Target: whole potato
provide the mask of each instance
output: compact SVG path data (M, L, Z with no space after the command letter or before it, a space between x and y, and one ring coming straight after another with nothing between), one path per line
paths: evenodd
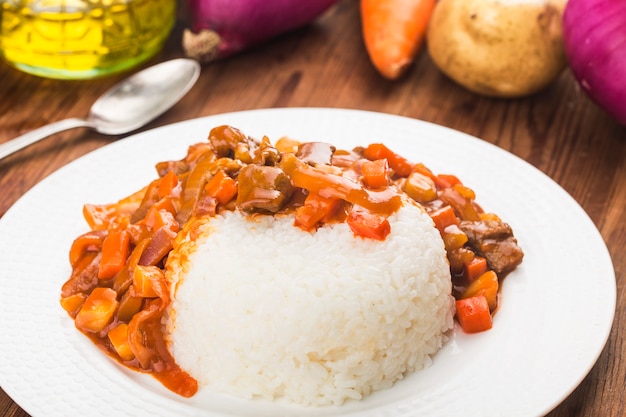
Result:
M439 0L433 12L427 34L427 45L430 56L440 70L459 84L474 92L487 96L502 97L517 97L531 94L542 89L554 81L562 72L566 65L562 36L562 15L566 0Z

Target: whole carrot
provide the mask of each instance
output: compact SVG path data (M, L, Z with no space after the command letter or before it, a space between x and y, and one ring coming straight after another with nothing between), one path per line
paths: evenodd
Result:
M371 61L381 75L389 79L396 79L404 74L413 61L424 43L428 23L437 0L360 0L362 31L365 44Z

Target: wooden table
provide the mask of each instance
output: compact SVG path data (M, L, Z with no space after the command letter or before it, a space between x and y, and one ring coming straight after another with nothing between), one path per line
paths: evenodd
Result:
M528 98L507 100L485 98L466 91L440 74L424 50L406 77L395 83L382 79L371 66L362 42L357 1L342 0L314 24L225 61L205 66L197 85L177 106L142 130L201 116L240 110L275 107L320 107L353 108L396 114L436 123L482 138L521 157L554 179L584 208L600 230L612 256L617 278L617 307L615 321L607 344L595 366L574 392L548 416L554 417L587 416L626 416L626 346L623 328L626 324L626 255L626 129L610 118L587 98L568 71L546 90ZM89 81L60 81L35 78L0 63L0 143L37 127L64 118L85 116L92 102L124 75ZM111 143L116 138L98 134L86 129L75 129L49 138L0 161L0 217L28 190L48 175L84 154ZM179 11L179 21L166 46L149 64L182 56L180 41L186 14L184 5ZM1 390L0 395L0 415L18 417L28 415Z

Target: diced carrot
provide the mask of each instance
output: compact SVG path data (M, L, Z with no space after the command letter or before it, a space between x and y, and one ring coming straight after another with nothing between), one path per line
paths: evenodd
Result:
M319 222L326 222L332 219L333 216L337 211L341 205L341 200L337 198L327 197L323 197L316 193L309 193L306 198L303 205L299 207L295 210L295 217L294 224L299 227L305 230L311 230L315 228Z
M374 144L370 144L363 152L364 157L370 160L387 159L389 166L395 173L398 177L407 177L411 172L414 164L403 157L397 154L381 143L376 143Z
M475 333L485 331L492 328L492 318L486 298L482 295L472 297L463 299L456 301L456 317L463 330L467 333Z
M176 174L173 170L169 170L160 180L158 186L158 194L160 198L169 197L178 197L176 190L179 183L179 180Z
M102 244L102 256L98 272L98 278L103 279L109 279L114 277L122 268L125 264L130 253L130 234L124 230L109 233L105 238Z
M61 298L60 302L62 307L73 317L75 316L82 306L84 302L87 297L84 293L77 293L66 297Z
M363 185L373 188L382 188L388 186L389 174L389 166L386 159L380 159L372 161L364 161L361 167L363 177L362 178Z
M139 241L132 251L125 266L115 277L112 288L119 294L122 294L128 291L128 289L132 283L132 272L149 246L153 239L148 237L140 241Z
M109 288L97 287L91 293L84 302L75 319L75 326L81 330L91 332L99 332L110 322L118 305L117 294L113 289Z
M428 176L414 170L407 178L403 185L403 189L407 195L417 202L426 203L435 200L437 197L437 190L434 181Z
M355 235L366 238L369 238L377 240L384 240L391 230L389 221L384 217L380 215L372 213L368 211L360 209L353 209L349 214L346 220L348 225Z
M486 299L488 303L490 311L495 311L497 305L498 288L499 284L497 275L494 271L490 270L483 273L470 284L461 295L461 299L473 297L479 295L483 295Z
M145 223L153 232L163 227L165 227L175 232L179 231L180 227L174 216L176 215L165 209L157 209L156 204L150 208L145 218Z
M120 323L115 327L108 332L108 337L113 347L118 354L122 360L127 361L134 359L134 354L133 354L128 341L128 325L125 323Z
M465 263L463 267L463 275L466 282L472 282L480 276L487 271L487 262L485 258L480 256L476 256L470 261Z
M457 184L460 184L461 182L456 176L448 174L437 174L434 179L435 183L439 189L448 188L452 187Z
M157 201L149 208L147 213L146 213L145 217L149 217L150 211L158 211L162 210L170 213L175 217L177 213L177 210L172 199L168 196L165 196Z
M445 228L451 225L458 225L459 221L454 211L451 206L447 205L436 210L430 213L429 214L433 221L434 221L435 225L442 235L445 233Z
M294 214L295 216L294 225L299 227L304 230L309 231L314 230L323 215L317 208L311 205L304 205L297 208Z
M205 191L212 197L216 199L221 204L227 204L238 192L237 182L223 171L220 170L208 181L205 187Z
M148 298L154 298L159 296L159 291L160 281L165 279L163 271L159 267L153 266L138 265L134 267L133 275L134 295L136 296Z

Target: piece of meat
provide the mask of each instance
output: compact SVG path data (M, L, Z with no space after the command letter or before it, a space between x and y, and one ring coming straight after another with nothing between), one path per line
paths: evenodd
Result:
M483 220L479 221L461 221L459 226L463 232L467 234L469 245L480 255L486 258L491 268L498 274L504 274L509 272L516 268L522 261L524 254L522 250L519 246L511 228L508 224L497 220Z
M288 200L294 190L289 177L282 169L277 167L257 165L248 165L240 170L237 180L238 184L237 204L243 211L256 211L254 210L268 211L274 213L280 210Z
M333 145L322 142L307 142L299 145L298 151L296 155L299 159L308 164L314 166L319 164L326 165L330 165L331 163L332 157L336 149Z

